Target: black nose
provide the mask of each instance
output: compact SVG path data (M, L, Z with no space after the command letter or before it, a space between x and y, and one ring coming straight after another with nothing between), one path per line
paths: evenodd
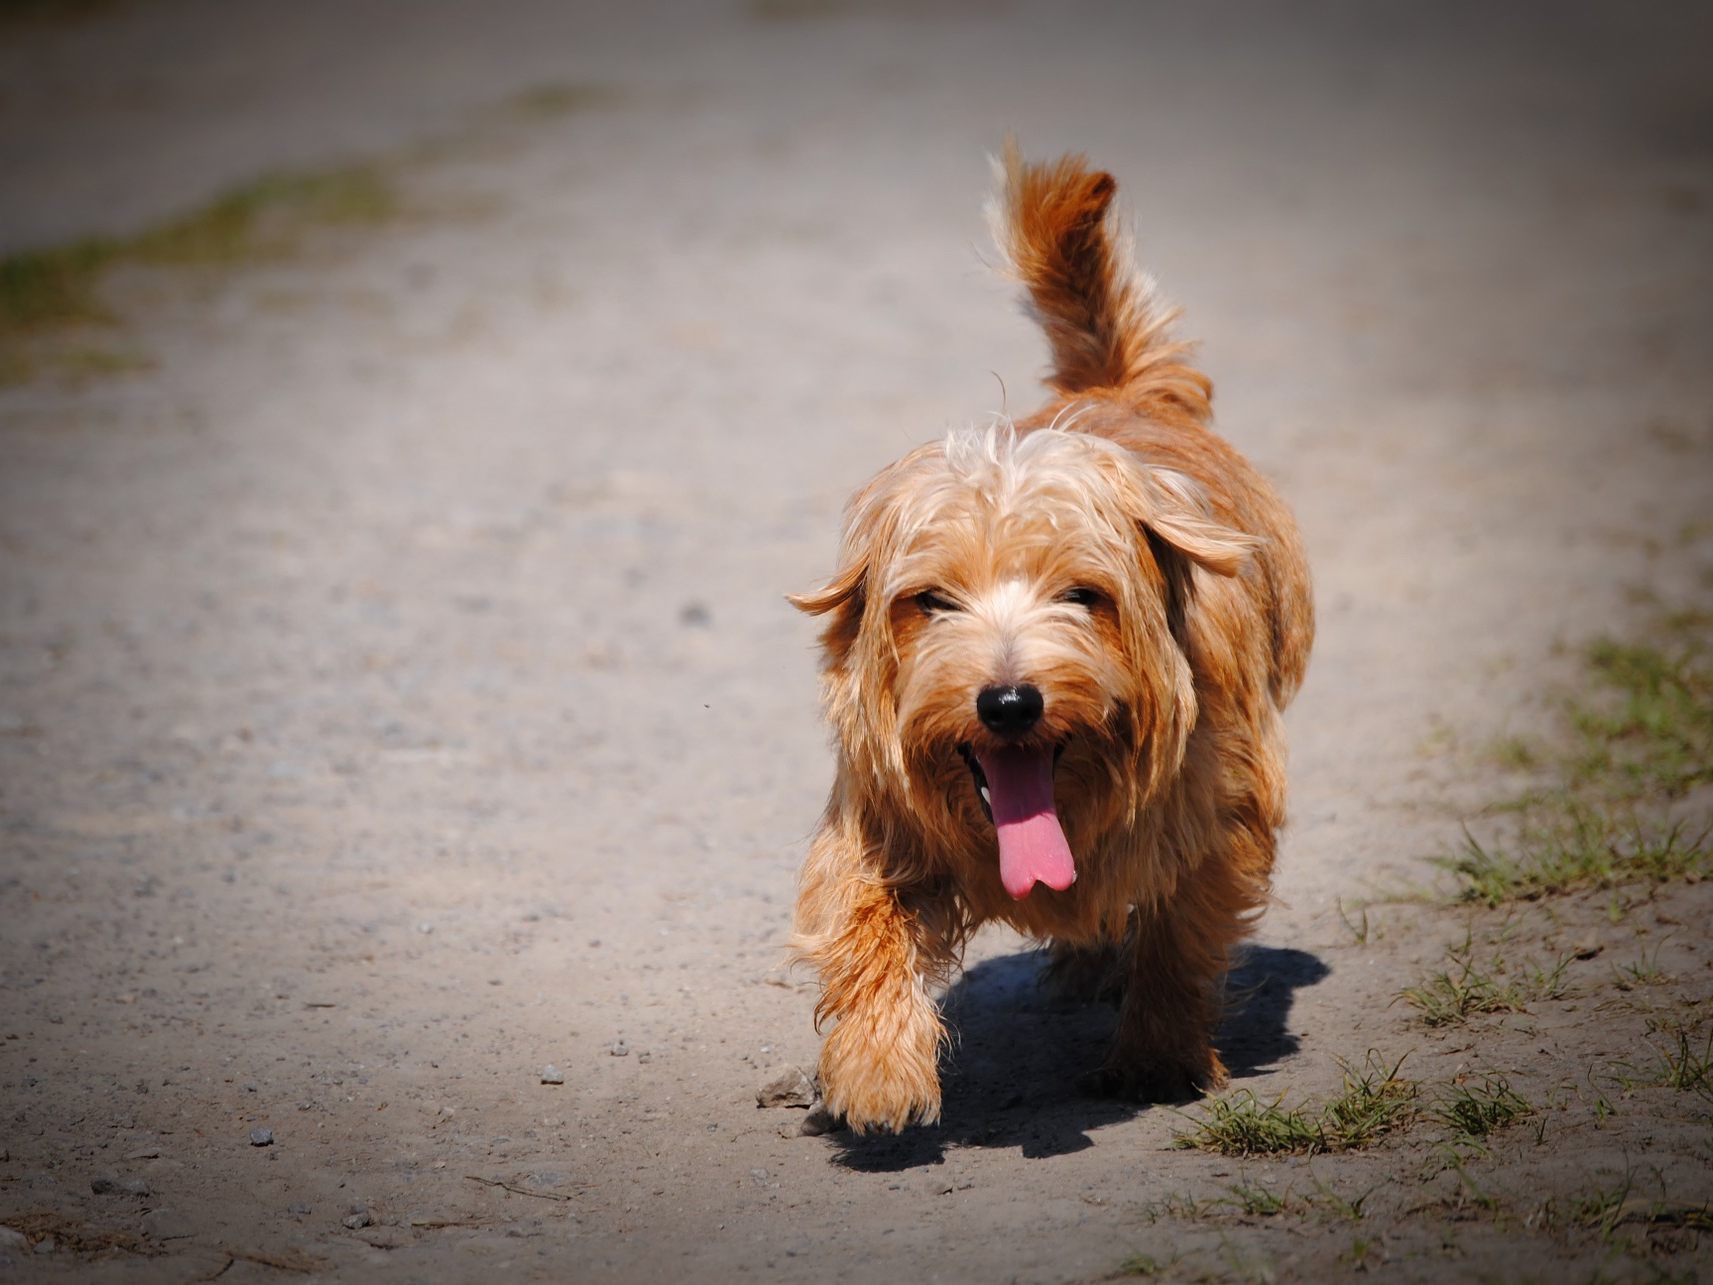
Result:
M979 693L976 702L979 717L988 728L1001 735L1016 736L1029 731L1040 719L1044 706L1042 695L1033 685L1012 685L986 688Z

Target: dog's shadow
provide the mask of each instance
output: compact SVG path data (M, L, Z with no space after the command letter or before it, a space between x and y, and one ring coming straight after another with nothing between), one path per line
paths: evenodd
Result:
M1019 1147L1026 1158L1067 1154L1093 1146L1088 1132L1150 1109L1144 1104L1090 1096L1078 1089L1079 1078L1099 1063L1113 1034L1116 1014L1111 1004L1069 1001L1055 997L1040 981L1042 953L1026 951L982 962L964 974L945 996L942 1006L955 1039L942 1067L943 1105L941 1126L912 1129L900 1137L837 1134L837 1163L859 1171L886 1172L942 1163L947 1147ZM1330 971L1314 954L1289 948L1252 945L1244 949L1227 980L1228 1011L1216 1041L1234 1079L1257 1074L1299 1049L1287 1021L1296 990L1320 982Z

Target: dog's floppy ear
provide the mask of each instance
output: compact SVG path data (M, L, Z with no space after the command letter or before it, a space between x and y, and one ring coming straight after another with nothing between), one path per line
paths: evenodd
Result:
M911 456L882 470L851 498L847 505L838 571L821 590L788 596L787 601L807 614L832 616L822 632L822 641L831 662L841 661L857 641L866 609L871 568L885 556L897 524L889 503L895 480Z
M1183 642L1186 614L1193 594L1195 566L1221 576L1238 575L1258 542L1252 537L1218 523L1210 514L1198 485L1184 474L1165 468L1142 466L1138 471L1142 526L1147 542L1166 583L1166 606L1168 626L1175 637Z
M802 594L787 595L787 601L800 610L813 616L832 615L820 636L830 664L842 661L854 645L860 630L865 606L868 559L862 556L849 556L834 577L821 589Z
M1142 470L1141 486L1145 500L1144 524L1150 532L1195 564L1219 575L1232 576L1239 572L1258 542L1252 537L1222 525L1211 517L1197 485L1184 474L1166 468L1146 467Z
M866 576L866 566L862 561L853 560L843 568L821 589L807 593L787 595L787 602L807 614L818 616L853 603L860 610Z

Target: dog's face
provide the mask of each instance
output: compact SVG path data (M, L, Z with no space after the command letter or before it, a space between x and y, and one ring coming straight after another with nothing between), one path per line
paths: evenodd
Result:
M1007 428L959 435L919 449L888 467L852 499L839 572L825 590L794 600L805 611L832 615L825 632L827 705L848 764L848 786L870 793L926 850L996 865L1007 892L1022 898L1039 882L1063 891L1103 833L1131 818L1178 769L1195 715L1195 697L1180 638L1195 564L1230 575L1248 552L1248 540L1211 522L1186 478L1145 465L1114 443L1083 434L1042 430L1018 437Z

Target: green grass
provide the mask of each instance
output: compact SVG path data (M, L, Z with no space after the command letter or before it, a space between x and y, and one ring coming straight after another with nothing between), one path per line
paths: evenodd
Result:
M1492 755L1501 767L1534 771L1538 782L1522 796L1496 804L1493 810L1515 818L1512 834L1502 840L1478 838L1466 828L1462 846L1436 863L1455 876L1458 899L1492 906L1581 890L1713 876L1713 817L1668 819L1671 807L1713 782L1713 614L1681 611L1663 618L1650 636L1639 641L1598 640L1583 650L1585 686L1564 705L1564 735L1551 746L1511 737L1497 744Z
M506 114L525 119L552 119L585 110L612 104L618 97L618 93L612 86L571 82L561 83L556 82L536 85L522 91L504 102L500 107Z
M1226 1195L1218 1201L1248 1216L1268 1217L1277 1215L1285 1211L1289 1203L1286 1195L1273 1192L1263 1187L1239 1183L1228 1186Z
M1149 1255L1140 1253L1133 1253L1121 1260L1114 1272L1115 1277L1150 1277L1160 1274L1168 1265Z
M1613 965L1612 970L1614 984L1619 991L1628 991L1641 987L1649 987L1663 984L1670 979L1658 962L1658 955L1663 942L1656 944L1651 952L1645 951L1632 963L1624 965Z
M223 266L283 256L296 250L304 232L312 227L374 225L396 218L401 206L391 186L373 169L353 167L322 172L272 174L234 188L197 210L142 233L121 245L122 257L142 263L179 266Z
M1593 691L1572 704L1571 720L1582 741L1571 765L1574 782L1595 784L1624 797L1657 794L1677 799L1697 785L1713 782L1713 657L1702 635L1709 623L1696 613L1683 613L1664 622L1669 640L1661 643L1600 640L1590 646L1585 657L1595 682Z
M1652 1045L1656 1060L1656 1083L1679 1091L1694 1092L1713 1100L1713 1025L1709 1025L1704 1034L1698 1034L1691 1025L1669 1020L1654 1027L1651 1033L1665 1036L1666 1046Z
M1246 1089L1208 1103L1203 1118L1193 1121L1193 1128L1174 1137L1173 1146L1237 1156L1344 1151L1363 1147L1410 1123L1415 1118L1418 1089L1415 1082L1400 1075L1401 1061L1387 1066L1370 1053L1361 1071L1343 1065L1343 1092L1320 1108L1283 1106L1283 1096L1267 1102Z
M1480 1080L1453 1085L1429 1108L1429 1114L1449 1128L1455 1140L1480 1142L1494 1132L1535 1114L1534 1108L1513 1090L1505 1078L1497 1075L1485 1075Z
M1461 1025L1473 1015L1525 1011L1528 1002L1562 998L1567 988L1565 975L1571 956L1562 957L1550 968L1525 963L1520 974L1501 981L1508 967L1502 956L1483 968L1476 963L1472 939L1467 937L1462 945L1446 951L1452 968L1433 974L1424 985L1405 989L1398 996L1420 1012L1422 1022L1432 1028Z
M1555 894L1641 882L1662 883L1679 879L1713 877L1713 845L1709 828L1651 822L1634 813L1617 812L1568 797L1555 808L1526 822L1513 844L1483 843L1466 830L1461 850L1435 862L1457 879L1457 899L1494 907L1511 901L1536 899Z
M1335 904L1341 920L1357 945L1365 946L1369 944L1372 931L1366 906L1360 905L1356 906L1356 919L1345 908L1342 898L1337 898Z
M95 285L99 275L115 261L117 249L115 242L95 237L48 249L20 252L0 257L0 342L18 333L51 326L108 322L112 316L96 295Z
M1667 1197L1663 1178L1655 1174L1660 1193L1656 1198L1638 1192L1637 1174L1631 1169L1612 1187L1592 1189L1561 1203L1553 1199L1543 1210L1542 1222L1549 1226L1561 1221L1573 1226L1597 1231L1603 1239L1611 1240L1620 1225L1628 1223L1685 1228L1697 1232L1713 1231L1713 1204L1685 1202Z
M199 208L127 238L93 238L0 256L0 383L19 383L46 367L82 377L133 370L142 359L90 349L54 349L43 344L72 329L112 325L118 320L101 295L102 281L111 270L124 265L221 268L286 256L296 251L310 228L380 224L397 216L401 205L389 182L373 169L354 167L319 172L274 174L237 186Z

